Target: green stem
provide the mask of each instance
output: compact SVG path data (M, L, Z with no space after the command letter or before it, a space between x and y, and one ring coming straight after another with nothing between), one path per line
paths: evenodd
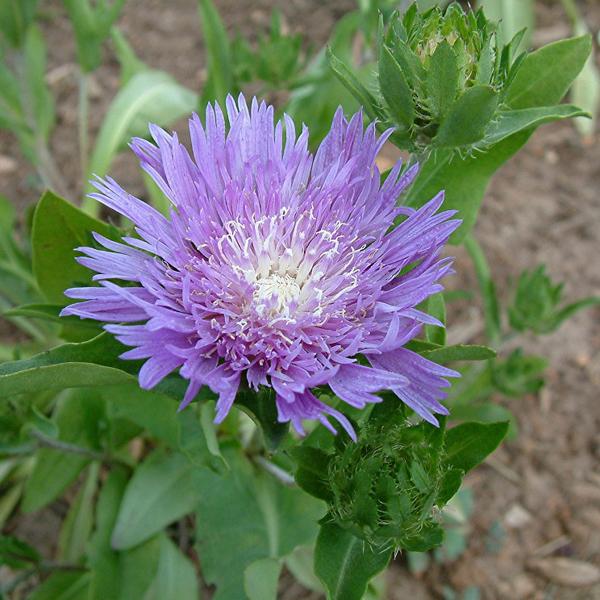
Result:
M493 348L497 348L501 341L501 335L500 312L494 284L486 257L481 247L475 238L470 233L464 240L465 247L473 262L478 281L483 303L486 335L490 344Z
M89 108L89 74L80 70L79 75L78 115L78 126L79 140L80 162L83 186L85 186L85 180L87 176L88 162L88 130Z
M39 446L48 448L68 453L81 455L100 462L116 464L120 464L129 468L129 465L124 461L118 458L112 456L106 453L99 452L83 447L45 436L44 434L37 430L32 430L31 434L36 440Z

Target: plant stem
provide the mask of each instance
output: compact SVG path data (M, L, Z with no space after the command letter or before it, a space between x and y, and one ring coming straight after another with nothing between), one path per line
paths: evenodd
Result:
M20 573L13 579L4 586L0 586L0 595L4 596L9 594L17 588L22 583L23 583L33 576L41 573L55 571L88 571L84 566L67 563L57 563L50 561L42 561L37 565Z
M82 183L85 187L85 180L87 176L88 160L88 129L89 107L89 74L80 70L78 79L79 83L78 108L78 124L79 142L80 160Z
M277 465L271 462L262 456L260 455L254 455L253 460L266 471L278 479L283 484L291 487L296 485L294 477Z
M120 464L129 467L129 465L124 461L105 453L95 451L90 449L52 438L46 436L38 430L32 430L31 434L37 441L39 446L46 447L68 453L81 455L97 461L114 464Z
M497 348L501 340L501 329L499 308L494 283L492 279L488 263L483 250L473 235L469 234L464 241L464 245L473 262L482 297L484 312L485 328L488 341L493 348Z

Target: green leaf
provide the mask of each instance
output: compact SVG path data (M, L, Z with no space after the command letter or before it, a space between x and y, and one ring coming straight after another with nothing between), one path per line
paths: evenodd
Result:
M454 102L458 88L459 76L459 72L456 54L448 42L444 39L437 47L430 60L429 68L427 72L427 88L433 112L437 118L443 118L447 113Z
M13 569L22 569L30 567L40 562L41 556L37 550L25 542L13 536L9 536L0 534L0 566L5 565Z
M84 481L73 502L62 526L58 541L58 559L68 563L76 563L85 553L87 544L93 525L94 498L98 481L100 463L95 462L90 465Z
M492 380L494 387L506 395L513 397L519 397L531 393L536 393L543 387L544 383L543 372L547 366L548 362L544 357L524 354L522 348L517 348L506 359L494 362L492 372Z
M35 16L37 5L39 0L4 0L0 5L0 30L10 44L15 48L21 46L24 42L26 34Z
M457 493L460 488L464 474L462 469L452 468L445 472L440 485L435 502L438 507L442 507Z
M278 582L281 570L281 564L279 560L272 558L263 558L252 563L244 570L244 587L249 600L277 600L277 594Z
M286 567L300 584L307 589L321 593L325 593L323 587L320 581L314 572L314 546L299 546L292 553L285 558L285 563Z
M391 556L391 549L385 550L372 548L367 543L333 523L328 523L321 526L317 542L315 554L315 571L325 586L328 600L361 600L370 580L387 566Z
M197 106L197 96L190 90L179 84L165 72L149 70L136 73L117 94L111 104L105 116L94 147L90 162L88 175L102 176L107 173L115 155L133 136L146 136L148 132L148 122L163 126L174 122L178 119L191 113ZM88 198L84 203L84 209L89 210L97 205L96 201Z
M127 474L123 468L115 467L110 472L100 492L96 506L95 530L90 540L88 555L91 568L91 579L89 600L102 600L119 597L119 582L120 574L119 555L111 549L110 538L118 513L119 508L127 483Z
M154 582L159 563L163 534L154 537L146 542L120 554L119 567L120 576L118 582L118 600L124 600L143 599L146 592Z
M58 497L76 478L90 460L85 456L63 452L54 449L42 448L36 453L36 461L32 472L26 483L24 497L21 507L24 512L30 512L38 510ZM59 439L64 442L96 450L98 445L99 431L103 424L104 407L101 397L95 392L73 390L58 403L54 417L60 433Z
M166 535L161 535L160 540L160 550L157 571L155 579L144 596L142 600L165 600L169 599L184 600L198 600L200 596L195 569L192 563Z
M218 450L218 445L213 428L212 441L206 434L208 425L214 427L211 422L203 425L195 410L196 406L192 405L182 412L177 412L177 403L171 398L158 392L142 390L136 383L128 385L115 387L107 396L109 403L109 413L112 419L125 419L147 430L154 436L165 442L171 449L181 451L194 466L207 466L219 472L228 468L225 460ZM199 408L204 409L205 404L201 404ZM207 387L204 392L211 394Z
M486 360L496 357L496 352L487 346L477 345L454 345L423 352L422 356L438 363L444 364L448 362L459 361L479 361Z
M99 335L102 331L100 323L94 321L73 316L59 316L63 306L56 304L34 303L18 306L4 311L3 315L6 317L18 317L35 318L47 321L61 324L63 326L60 336L64 339L68 341L78 342L88 340L92 337Z
M534 129L530 129L512 135L480 154L461 158L449 150L435 152L422 164L420 172L408 193L406 203L414 207L420 207L441 190L445 189L445 209L457 209L464 224L451 236L451 243L460 244L476 221L478 211L491 176L527 142ZM590 52L591 47L589 38L584 36L550 44L527 56L508 91L509 100L505 100L511 110L554 105L560 101L583 66Z
M148 67L138 58L122 32L114 26L111 30L111 36L116 55L121 68L121 87L125 86L134 75L143 71L148 70Z
M126 0L114 0L110 4L105 1L90 3L90 0L63 0L74 31L77 50L77 56L81 69L86 73L94 70L100 65L102 57L102 44L109 34L111 27L118 17Z
M511 109L518 109L545 106L556 104L562 99L576 77L582 69L591 52L592 44L590 34L578 37L562 40L549 44L533 52L526 57L507 91L506 102Z
M446 310L445 301L442 291L429 297L425 303L423 310L444 324L446 323ZM433 325L425 325L425 336L427 341L436 344L443 346L446 342L446 331L445 327L440 327Z
M331 69L342 83L354 96L363 107L370 118L375 119L381 116L378 108L376 99L373 95L363 84L353 72L343 61L336 57L331 48L328 47L326 55Z
M229 468L222 454L217 436L216 427L214 423L214 402L204 402L199 406L200 416L200 423L207 448L211 455L217 459L214 463L221 463L222 467Z
M483 7L486 17L491 21L498 24L498 33L500 46L507 44L521 29L526 28L526 36L521 42L519 47L525 49L529 44L529 39L535 27L535 21L534 0L479 0L478 5Z
M51 574L28 598L28 600L87 600L89 587L90 577L88 573L74 572L65 571Z
M0 364L0 398L7 398L16 394L33 393L41 389L52 390L80 387L101 387L132 382L137 380L134 376L122 369L133 370L136 365L121 360L117 357L123 352L123 346L110 335L104 333L86 342L64 344L27 359Z
M411 90L407 82L400 66L397 62L387 46L383 45L379 62L379 83L382 94L388 106L395 121L408 129L412 127L415 117L415 108Z
M331 456L319 449L304 445L295 447L291 451L291 455L297 463L298 467L294 476L297 483L303 490L319 499L328 500L332 499L332 494L328 480L328 468Z
M444 529L437 523L432 521L428 521L419 532L410 536L406 536L402 538L402 545L404 550L415 552L423 552L428 551L440 545L444 538Z
M236 406L246 412L255 422L261 429L266 447L269 451L273 451L278 448L289 428L289 423L279 423L277 413L276 404L274 400L274 393L272 389L263 387L258 393L252 390L239 390L236 400Z
M486 143L492 145L497 143L518 132L532 128L536 128L542 124L559 120L581 116L589 116L589 114L576 106L565 104L561 104L556 106L538 107L506 111L499 113L498 118L490 127L486 133L485 139Z
M35 134L45 140L49 137L55 121L54 100L46 82L46 47L40 30L32 25L27 32L24 49L25 69L25 77L27 96L24 100L35 124Z
M207 58L207 65L208 77L202 95L202 107L208 102L215 100L223 105L227 94L236 92L229 40L224 25L216 8L211 0L198 0L198 5L205 45L205 50Z
M569 304L557 312L553 320L551 330L555 330L566 320L581 310L590 307L600 305L600 297L587 297Z
M446 431L445 440L445 447L446 453L443 463L451 468L459 469L466 473L479 464L496 449L507 434L509 423L503 422L486 424L474 423L464 423Z
M128 549L147 540L166 526L193 511L200 497L201 490L197 476L199 472L185 457L178 453L167 454L163 451L156 450L137 468L127 487L118 515L112 537L112 546L119 550Z
M239 600L245 597L244 578L245 569L255 561L266 558L281 558L290 553L296 546L313 543L317 532L317 521L323 514L323 505L297 488L284 487L263 470L257 470L235 447L223 448L223 452L231 468L226 474L218 475L206 469L199 470L201 477L201 488L211 492L203 494L198 504L197 521L197 550L202 559L202 569L205 581L218 587L213 600Z
M81 284L86 284L91 281L91 271L75 262L76 247L93 243L92 232L96 232L108 237L114 237L114 229L108 225L89 216L65 200L47 190L40 199L34 213L32 230L33 270L39 286L49 302L64 305L67 300L63 293L65 289Z
M470 88L452 105L442 123L433 141L433 145L439 148L452 148L473 145L482 140L498 105L498 94L491 86L477 85Z
M465 247L473 261L483 303L485 325L487 338L491 344L498 344L501 336L501 325L499 305L495 289L495 285L493 281L488 263L482 248L473 236L468 236L465 240Z

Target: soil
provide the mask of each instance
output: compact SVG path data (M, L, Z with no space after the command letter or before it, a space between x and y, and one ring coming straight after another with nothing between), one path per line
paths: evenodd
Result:
M568 563L569 585L560 585L560 569L550 560L560 557L600 566L600 406L597 399L600 380L600 310L590 309L576 315L554 334L540 340L525 338L526 350L548 357L547 386L538 394L515 400L496 399L516 413L520 435L505 445L467 480L476 500L467 551L453 564L433 564L420 578L411 575L401 555L387 575L390 600L442 598L446 585L459 592L476 585L484 599L600 599L600 585L582 587L577 564ZM544 126L521 153L498 173L487 194L475 234L485 249L502 298L510 295L511 283L522 270L545 262L552 277L565 282L565 294L569 299L600 293L598 254L600 247L600 148L595 139L584 142L571 123ZM202 38L194 0L129 0L119 24L140 57L151 66L166 70L188 86L199 90L205 77ZM77 167L75 55L70 27L58 0L44 3L44 29L49 47L49 78L56 97L59 122L52 139L54 156L72 197L79 196ZM238 30L251 37L268 27L270 11L274 4L282 10L287 28L301 33L314 45L324 44L336 20L355 6L351 0L301 0L281 1L219 0L215 1L230 30ZM0 131L0 193L12 199L22 214L38 198L39 184L11 137ZM118 65L107 50L105 63L93 76L91 116L93 132L97 130L103 114L118 85ZM537 2L538 24L534 42L547 43L570 33L559 4ZM480 339L483 325L479 309L460 307L450 312L450 338L465 342ZM112 175L134 193L142 186L133 159L125 156L114 164ZM476 288L470 261L458 250L454 287ZM37 517L36 527L22 523L41 540L56 537L56 519ZM286 577L281 588L281 599L316 598ZM600 29L600 6L592 1L580 4L592 32Z

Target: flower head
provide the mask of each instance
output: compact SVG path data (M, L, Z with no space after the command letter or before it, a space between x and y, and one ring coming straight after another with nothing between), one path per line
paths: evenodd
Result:
M339 109L329 132L314 155L308 150L308 132L305 126L299 135L288 115L275 124L273 107L253 100L250 109L242 98L227 98L227 122L219 106L208 106L204 127L196 115L190 120L191 156L178 139L155 126L149 127L155 144L135 138L131 145L142 164L173 204L168 218L125 191L111 178L94 182L98 192L91 196L134 222L137 235L117 243L96 234L95 239L103 249L84 247L79 262L97 273L94 278L100 286L68 289L65 295L80 300L62 312L106 322L105 328L131 349L121 356L125 359L147 359L138 376L142 388L151 388L175 369L190 382L181 407L190 403L204 384L218 394L216 421L221 422L229 412L240 386L273 388L279 419L302 431L302 419L317 419L333 430L327 416L333 417L354 437L353 429L343 414L318 399L310 389L326 384L341 400L356 408L382 400L374 393L389 388L422 417L435 423L434 413L448 413L440 403L447 378L458 375L402 347L420 332L424 323L440 323L415 307L441 288L439 281L451 268L451 259L440 257L440 250L460 221L451 219L453 211L437 212L443 201L442 193L418 210L395 204L416 173L415 166L403 173L399 162L382 182L374 159L390 132L377 139L373 124L364 130L361 112L348 122Z

